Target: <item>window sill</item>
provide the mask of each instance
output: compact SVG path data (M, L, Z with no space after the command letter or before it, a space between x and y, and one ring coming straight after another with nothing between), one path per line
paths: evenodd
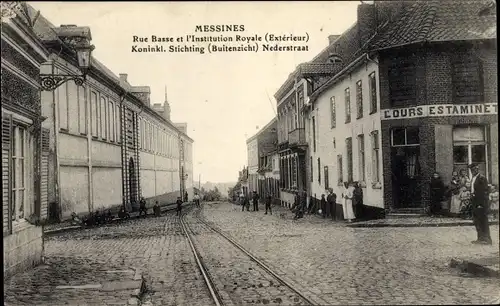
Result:
M378 111L376 108L375 110L371 110L369 113L369 115L372 115L378 112Z
M346 119L345 124L347 124L351 123L351 120L347 120Z
M357 119L358 120L363 118L363 116L357 116L356 120Z

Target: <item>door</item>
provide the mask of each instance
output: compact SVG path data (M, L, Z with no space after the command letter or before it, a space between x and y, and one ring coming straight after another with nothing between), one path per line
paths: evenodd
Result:
M419 170L420 170L419 159L420 146L402 146L400 147L393 147L391 153L392 175L393 205L394 208L419 208L421 203L421 194Z

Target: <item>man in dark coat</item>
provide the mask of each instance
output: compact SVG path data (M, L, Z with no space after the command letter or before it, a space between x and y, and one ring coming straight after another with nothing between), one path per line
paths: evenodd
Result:
M471 242L475 244L492 244L492 240L490 234L488 215L489 206L488 187L488 179L479 172L479 168L477 164L470 164L469 168L472 174L471 187L471 201L473 212L473 220L477 233L478 240Z
M182 214L182 206L183 202L181 198L182 197L178 197L176 202L177 206L176 213L177 216L181 216Z
M265 214L269 213L267 212L269 211L272 216L272 199L271 195L268 195L266 198L265 203L265 207L266 211Z
M259 198L257 192L255 191L253 191L252 202L253 200L253 211L258 211L258 202Z
M333 220L337 220L336 203L337 195L334 193L332 188L329 188L328 190L327 201L327 205L328 205L330 209L331 219Z

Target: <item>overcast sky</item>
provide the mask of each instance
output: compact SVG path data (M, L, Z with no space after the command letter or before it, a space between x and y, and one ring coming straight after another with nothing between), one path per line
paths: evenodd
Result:
M31 2L30 4L55 25L70 24L90 27L95 48L93 55L116 74L127 73L131 85L149 85L151 89L151 103L164 102L164 87L168 87L168 98L172 111L172 122L188 122L188 135L194 139L194 180L201 173L201 181L223 182L235 181L242 166L247 164L246 139L252 136L275 116L276 104L273 95L298 64L310 60L328 45L328 35L341 33L355 23L357 2L219 2L215 3L199 2L142 2L128 3L106 2ZM252 35L281 34L309 35L309 52L207 53L131 53L133 35L146 36L177 37L195 33L195 26L205 24L221 25L226 24L244 25L246 32L233 34Z

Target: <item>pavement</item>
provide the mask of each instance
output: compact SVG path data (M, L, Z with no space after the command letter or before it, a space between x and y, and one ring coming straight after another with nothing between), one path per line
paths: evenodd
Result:
M287 209L274 206L273 215L265 215L261 205L259 212L241 212L241 207L227 203L205 203L200 215L233 238L305 295L322 305L375 304L485 304L499 300L499 279L490 277L472 277L449 266L452 259L476 259L494 256L498 250L498 238L491 246L469 244L475 237L474 227L352 228L341 222L334 222L313 216L293 221L293 214ZM168 212L159 217L138 218L98 227L55 233L45 237L45 264L4 281L4 300L7 305L125 305L131 303L137 294L141 305L182 305L205 306L213 303L174 211ZM228 305L301 304L292 293L272 281L266 274L219 237L198 224L190 215L186 219L193 224L196 243ZM131 284L139 272L142 278L141 290L138 294L139 283ZM499 237L498 226L491 226L492 237Z
M421 216L423 217L399 218L389 218L355 222L346 226L353 227L444 227L467 226L474 226L473 221L465 219L448 217L437 217ZM498 220L490 220L489 225L498 225Z
M449 266L451 258L479 258L498 251L498 239L491 245L476 245L469 243L477 237L473 226L448 227L380 228L350 228L343 222L334 222L313 216L309 216L295 221L288 209L274 206L273 215L265 215L262 206L259 212L241 212L241 206L226 204L210 204L205 206L203 213L205 218L236 240L277 271L286 276L304 290L312 291L328 305L369 304L483 304L498 300L499 296L499 281L495 278L480 278L466 277ZM492 237L499 237L498 226L491 226Z

